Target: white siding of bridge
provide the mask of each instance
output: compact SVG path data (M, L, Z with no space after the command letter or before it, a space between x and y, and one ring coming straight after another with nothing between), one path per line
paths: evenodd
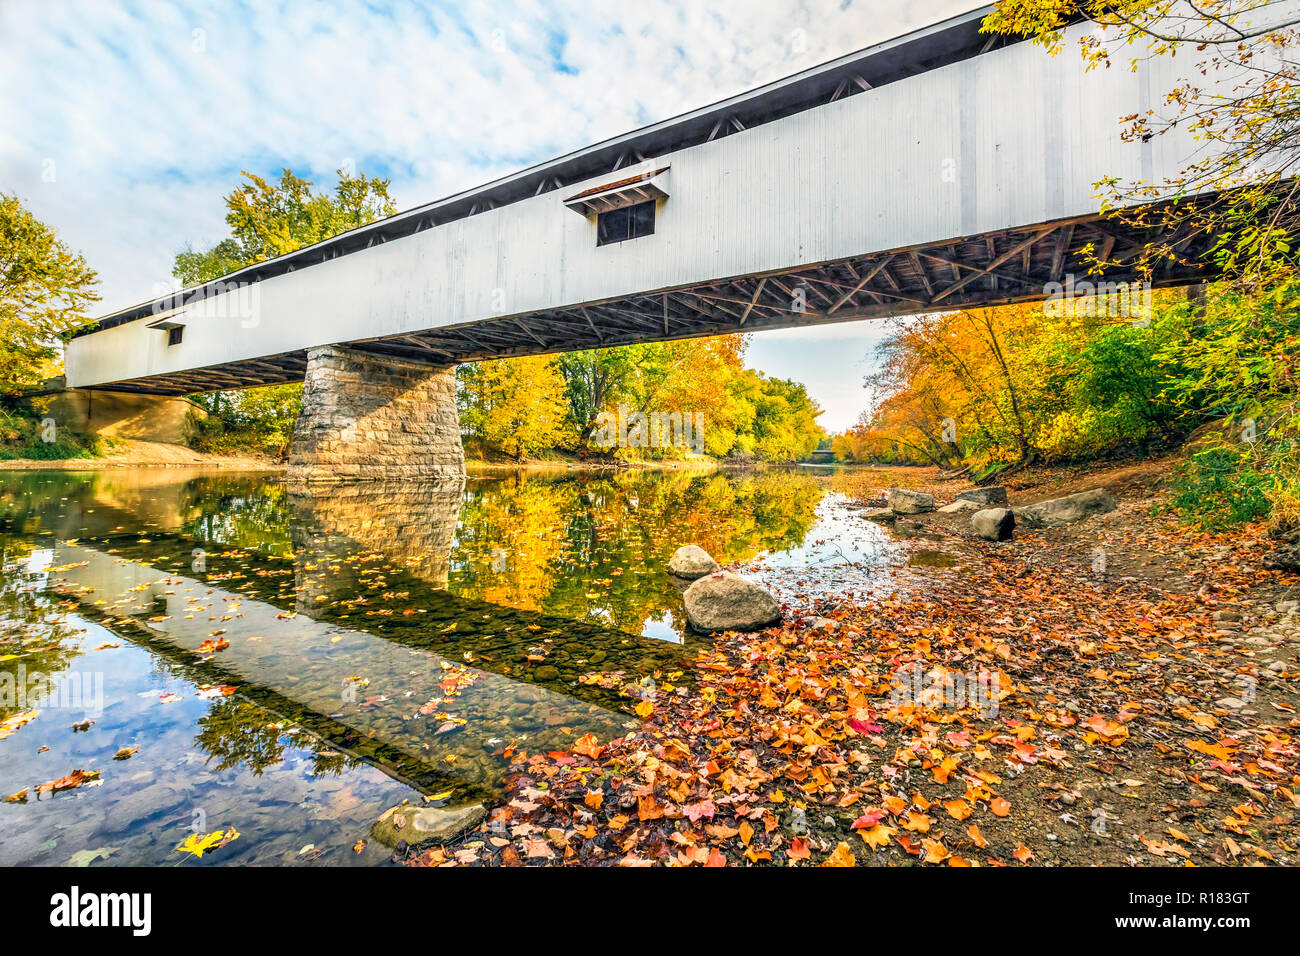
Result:
M86 386L283 353L301 348L413 331L801 265L1038 223L1097 211L1093 183L1106 175L1161 177L1176 173L1189 149L1187 141L1163 136L1146 145L1122 143L1118 118L1148 107L1142 90L1164 91L1173 83L1173 66L1162 58L1133 73L1120 66L1085 74L1071 42L1055 59L1029 44L1018 44L698 146L654 158L652 166L672 165L653 236L597 248L594 224L562 206L565 197L618 175L590 180L259 283L259 323L252 328L218 296L188 310L183 344L168 348L165 335L140 320L77 339L67 349L68 384ZM948 160L958 163L955 183L942 178ZM493 309L498 289L504 308Z

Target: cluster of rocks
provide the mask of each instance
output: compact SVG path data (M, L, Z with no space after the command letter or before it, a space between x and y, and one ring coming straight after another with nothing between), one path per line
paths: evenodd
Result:
M743 576L724 570L706 551L695 545L686 545L677 550L668 563L668 572L680 579L693 581L685 590L683 598L688 621L691 627L698 631L709 633L731 630L752 631L771 625L781 619L781 605L769 592Z
M903 515L909 516L933 512L944 514L970 514L970 525L973 532L986 540L1003 541L1010 540L1017 525L1029 528L1050 528L1080 520L1089 516L1116 510L1117 506L1112 496L1103 489L1095 489L1029 505L1010 507L1005 487L993 486L959 492L951 503L938 507L932 494L913 490L896 488L889 489L886 496L887 507L874 509L865 513L865 517L875 520L890 520Z

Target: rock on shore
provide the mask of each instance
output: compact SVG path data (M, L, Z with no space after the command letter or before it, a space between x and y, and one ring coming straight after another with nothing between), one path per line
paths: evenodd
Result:
M1006 488L1001 486L991 486L980 488L976 488L961 492L954 496L956 501L970 501L988 507L1000 507L1005 508L1008 504Z
M374 839L385 846L392 848L402 841L414 848L448 842L482 821L488 812L482 804L475 804L454 808L433 808L404 804L388 809L374 824L371 832Z
M971 518L971 526L975 533L986 540L997 541L1006 541L1012 537L1016 521L1015 515L1010 509L1002 508L991 508L978 511Z
M935 511L935 500L932 494L904 489L893 488L888 491L888 507L896 514L919 514Z
M718 571L695 580L685 592L684 599L688 621L695 630L708 633L730 630L749 631L760 629L778 621L782 615L780 605L772 595L753 582L730 571Z
M1103 489L1094 489L1030 505L1018 506L1012 509L1018 524L1030 528L1049 528L1073 522L1093 515L1114 511L1117 507L1114 498Z

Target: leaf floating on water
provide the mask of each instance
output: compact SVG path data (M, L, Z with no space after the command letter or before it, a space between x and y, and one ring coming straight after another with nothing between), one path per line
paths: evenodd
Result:
M200 644L197 653L204 654L215 653L226 649L230 646L229 641L223 638L219 638L216 640L206 640ZM214 633L223 633L219 631Z
M98 780L100 774L99 770L88 771L81 769L74 769L70 774L52 781L38 785L36 789L37 793L57 792L62 790L75 789L87 783Z
M19 713L0 721L0 740L5 739L36 718L42 712L38 710L32 710Z
M236 692L237 687L229 685L220 685L218 686L209 686L201 687L197 693L197 697L201 699L213 699L231 695Z
M233 826L224 831L214 831L206 835L194 834L189 835L185 840L175 846L175 850L184 853L188 853L201 858L204 854L220 848L232 842L241 835Z
M24 789L16 793L9 795L4 798L4 802L15 803L26 803L27 801L28 788L24 788Z
M71 725L72 732L85 732L89 730L94 723L95 722L89 719L85 719Z
M366 842L364 839L360 839L354 844L352 848L354 852L360 854L364 850L366 846Z
M113 759L116 760L126 760L138 752L139 748L138 746L134 747L126 748L121 748L114 754Z
M119 848L107 846L93 849L84 849L77 852L69 859L66 865L76 867L86 867L98 859L106 859Z

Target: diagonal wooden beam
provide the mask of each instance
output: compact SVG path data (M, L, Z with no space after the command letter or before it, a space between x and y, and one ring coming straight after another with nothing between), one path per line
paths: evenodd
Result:
M922 285L931 301L934 301L934 297L935 293L924 266L916 252L909 252L909 256L919 274Z
M739 324L743 326L757 303L766 284L766 277L762 277L758 282L749 303L745 308L743 313L740 318Z
M1059 234L1051 265L1050 278L1054 279L1060 274L1064 264L1065 257L1074 233L1074 224L1063 226Z
M886 255L862 277L852 289L845 294L829 308L828 314L832 314L847 302L860 291L892 261L893 255Z
M1034 244L1054 231L1054 227L1044 227L1012 247L996 258L982 270L970 275L947 287L934 297L933 301L937 302L984 276L991 273L999 266L1018 254L1027 253Z
M596 337L599 343L603 343L604 339L603 335L593 322L590 315L585 307L580 307L579 310Z
M520 319L514 319L514 323L542 347L547 348L546 343L536 334Z

